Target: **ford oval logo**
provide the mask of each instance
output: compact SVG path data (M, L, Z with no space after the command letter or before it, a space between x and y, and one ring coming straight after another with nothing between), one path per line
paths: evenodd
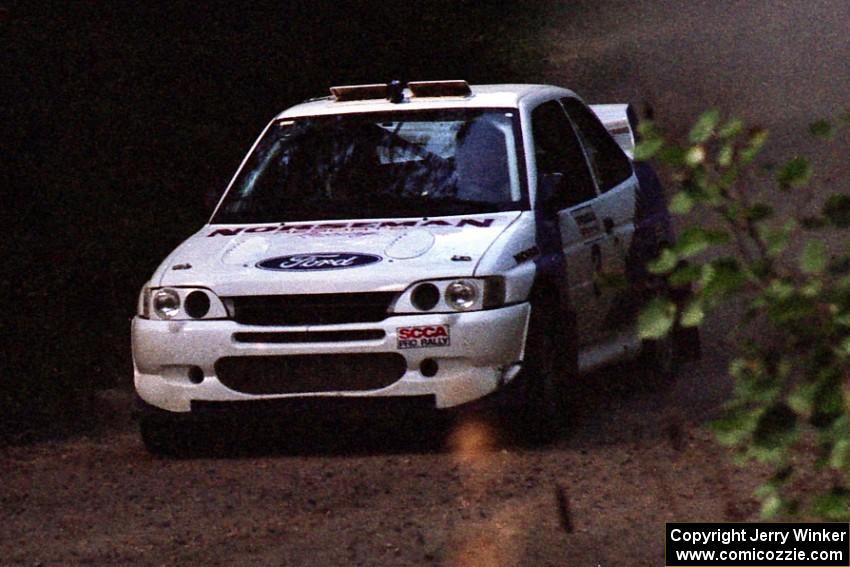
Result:
M383 258L378 255L354 253L304 253L277 257L266 259L257 263L256 267L263 269L279 271L316 271L352 268L380 262Z

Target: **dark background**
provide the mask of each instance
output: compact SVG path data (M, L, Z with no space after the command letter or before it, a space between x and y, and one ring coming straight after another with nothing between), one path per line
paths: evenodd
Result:
M131 383L129 324L140 288L167 252L203 224L210 213L209 197L222 191L255 137L274 114L307 97L325 95L332 84L459 78L475 82L539 82L543 61L536 32L541 28L546 2L532 1L497 7L480 2L434 0L426 2L282 2L272 7L231 5L225 9L180 2L168 8L142 3L14 3L0 5L0 23L2 27L5 143L7 202L1 209L6 251L1 285L6 314L0 322L3 342L0 376L0 436L17 438L48 423L59 430L94 419L87 403L95 389Z

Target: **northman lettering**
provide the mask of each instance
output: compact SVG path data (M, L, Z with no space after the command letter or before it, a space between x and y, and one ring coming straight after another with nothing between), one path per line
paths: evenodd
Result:
M393 221L370 221L323 223L267 225L244 227L217 228L208 234L207 237L226 236L235 236L239 234L268 234L272 233L281 234L319 234L338 233L342 234L422 227L428 228L451 227L457 228L470 227L486 228L491 226L495 219L491 218L463 218L458 220L428 219Z

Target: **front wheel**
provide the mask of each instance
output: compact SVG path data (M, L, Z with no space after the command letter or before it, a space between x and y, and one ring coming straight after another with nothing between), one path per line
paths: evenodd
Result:
M520 378L523 382L523 405L520 410L521 432L526 440L536 444L547 443L555 438L565 419L568 376L575 374L577 366L577 351L575 343L573 318L562 314L557 302L548 297L540 297L532 303L522 373Z
M643 386L650 391L656 391L673 385L676 380L681 360L680 354L677 350L678 343L677 338L679 326L677 321L672 328L663 338L652 340L642 340L641 351L638 362L643 378ZM664 292L658 292L658 295L667 297L672 295Z
M171 418L167 416L159 415L155 416L141 416L140 421L140 435L145 447L150 453L161 456L176 457L183 457L201 453L206 447L203 433L196 424L184 419Z

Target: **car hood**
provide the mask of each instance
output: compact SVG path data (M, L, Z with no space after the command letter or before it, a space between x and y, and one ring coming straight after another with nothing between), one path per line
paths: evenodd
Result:
M480 259L499 235L520 216L520 211L488 214L422 218L353 220L253 225L208 225L187 240L168 256L152 278L152 285L206 287L221 296L374 291L397 291L418 280L435 278L472 276Z

